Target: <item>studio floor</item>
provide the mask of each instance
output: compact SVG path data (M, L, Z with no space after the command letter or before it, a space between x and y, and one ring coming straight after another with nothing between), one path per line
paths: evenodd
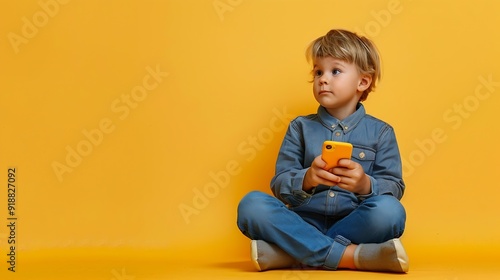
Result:
M491 256L483 258L473 258L457 255L427 257L423 254L410 255L410 271L406 274L377 273L371 272L349 271L301 270L278 270L262 272L256 272L249 259L200 258L196 256L191 260L185 258L181 259L162 259L161 254L150 254L145 258L138 258L137 255L114 254L98 256L71 254L71 257L61 257L51 256L44 260L38 259L21 260L17 262L15 273L7 273L5 278L2 275L1 279L10 279L77 280L81 279L110 280L142 280L165 279L275 279L285 280L328 279L433 279L448 280L477 279L500 279L500 267L498 263L499 259ZM4 275L5 271L0 274Z
M279 270L263 272L254 272L251 262L243 261L181 263L177 262L153 262L143 263L139 262L129 263L119 262L61 261L50 263L41 263L27 266L20 271L11 274L5 279L41 279L54 280L65 279L128 280L179 279L271 279L294 280L317 279L439 279L446 280L473 279L500 279L500 269L496 266L478 266L467 264L450 264L429 266L416 264L412 266L410 272L406 274L397 274L349 271L292 270Z

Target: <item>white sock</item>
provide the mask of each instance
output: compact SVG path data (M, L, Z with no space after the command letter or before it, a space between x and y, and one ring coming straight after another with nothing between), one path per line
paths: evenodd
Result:
M251 240L251 258L257 270L261 271L273 269L288 268L298 264L296 260L284 251L277 246L273 244L260 240Z
M357 269L371 271L386 271L403 273L408 271L409 268L408 257L399 239L396 238L380 244L359 244L354 253L354 260Z

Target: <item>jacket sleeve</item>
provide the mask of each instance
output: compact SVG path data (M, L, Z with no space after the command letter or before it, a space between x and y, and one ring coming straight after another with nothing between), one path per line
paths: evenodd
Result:
M302 190L302 187L305 174L308 169L309 168L304 166L304 155L305 151L304 146L304 141L300 127L294 119L290 124L288 128L283 141L277 158L275 174L271 181L271 188L275 196L286 204L293 206L298 206L311 195Z
M373 173L369 174L372 185L372 190L375 195L392 195L398 199L402 198L405 189L405 185L402 176L402 166L400 154L397 142L393 128L387 125L381 134L379 140L373 169Z

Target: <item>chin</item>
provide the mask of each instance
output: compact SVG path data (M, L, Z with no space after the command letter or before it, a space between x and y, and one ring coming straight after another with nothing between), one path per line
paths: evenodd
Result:
M328 108L329 107L335 106L336 101L335 103L330 97L326 96L317 96L316 99L317 102L324 107Z

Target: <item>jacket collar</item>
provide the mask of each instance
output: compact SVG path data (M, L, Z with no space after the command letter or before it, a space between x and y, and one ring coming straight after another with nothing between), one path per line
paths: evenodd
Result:
M333 131L335 128L339 127L343 130L344 134L355 128L355 127L361 120L366 114L366 112L362 103L358 103L355 112L343 120L341 121L334 117L329 114L327 110L323 106L319 106L317 113L319 117L321 122L328 128Z

